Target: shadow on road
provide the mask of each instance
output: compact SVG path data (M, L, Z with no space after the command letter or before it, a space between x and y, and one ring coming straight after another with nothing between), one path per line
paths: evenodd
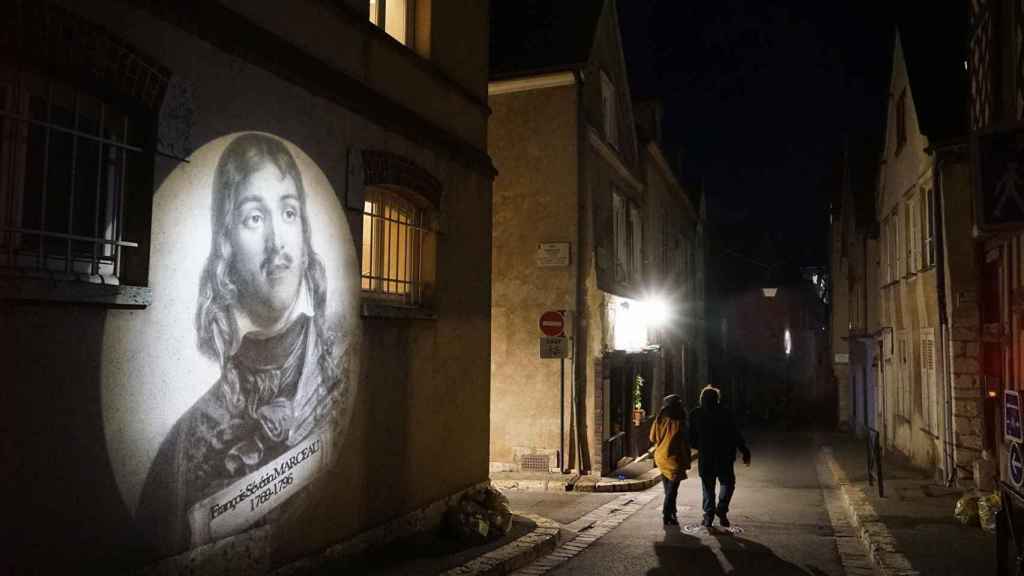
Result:
M731 534L713 531L711 535L718 541L718 548L710 547L699 538L683 533L676 527L666 528L664 541L653 544L659 566L648 571L647 576L672 576L682 574L699 574L703 576L729 575L734 576L817 576L822 573L815 569L808 570L780 558L769 548L757 542Z

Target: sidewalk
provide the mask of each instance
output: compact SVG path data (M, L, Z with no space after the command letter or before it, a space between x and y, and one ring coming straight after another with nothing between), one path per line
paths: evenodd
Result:
M995 570L995 535L984 531L978 525L966 526L960 523L953 515L955 504L963 492L937 485L930 477L893 455L887 455L883 461L884 498L878 498L877 487L868 485L867 478L865 440L842 434L821 434L818 439L822 447L822 455L828 465L839 488L847 513L882 575L909 575L918 574L931 576L975 574L992 574Z
M576 492L592 492L607 493L637 491L643 491L660 482L660 473L654 464L652 456L648 453L634 461L604 477L584 476L554 472L547 473L539 472L492 472L490 478L493 486L505 492L521 491Z

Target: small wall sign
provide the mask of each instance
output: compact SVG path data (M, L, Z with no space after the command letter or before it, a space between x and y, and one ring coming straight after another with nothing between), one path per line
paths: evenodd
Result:
M567 337L556 337L542 336L540 339L540 358L544 359L553 358L567 358L569 349Z
M554 242L550 243L539 243L535 258L538 267L567 267L570 263L571 246L569 242Z

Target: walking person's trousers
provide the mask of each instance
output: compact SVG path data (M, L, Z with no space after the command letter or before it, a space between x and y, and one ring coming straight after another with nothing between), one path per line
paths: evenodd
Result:
M665 494L662 513L664 519L675 519L677 516L677 501L678 489L682 478L670 479L662 475L662 483Z
M703 500L702 504L704 515L708 517L716 515L723 516L727 514L729 509L729 505L735 489L735 483L721 483L721 492L718 499L717 508L715 503L716 489L716 483L720 479L716 476L701 476Z

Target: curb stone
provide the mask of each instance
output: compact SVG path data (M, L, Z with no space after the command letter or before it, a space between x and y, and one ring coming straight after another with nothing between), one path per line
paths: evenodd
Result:
M564 492L570 491L580 478L579 474L572 474L549 479L491 479L491 485L495 488L501 491L531 491Z
M653 468L635 479L619 480L602 478L595 481L587 481L582 478L576 483L575 491L580 492L598 492L603 493L637 491L643 491L659 483L661 474L658 468Z
M521 568L550 553L556 549L561 540L561 531L559 523L534 514L524 513L518 515L532 520L537 526L534 530L512 542L472 560L461 566L442 573L441 576L503 576Z
M881 522L868 497L862 489L850 483L834 457L830 446L823 446L821 453L839 489L844 506L855 531L882 576L920 576L906 557L896 549L896 541L883 522Z

